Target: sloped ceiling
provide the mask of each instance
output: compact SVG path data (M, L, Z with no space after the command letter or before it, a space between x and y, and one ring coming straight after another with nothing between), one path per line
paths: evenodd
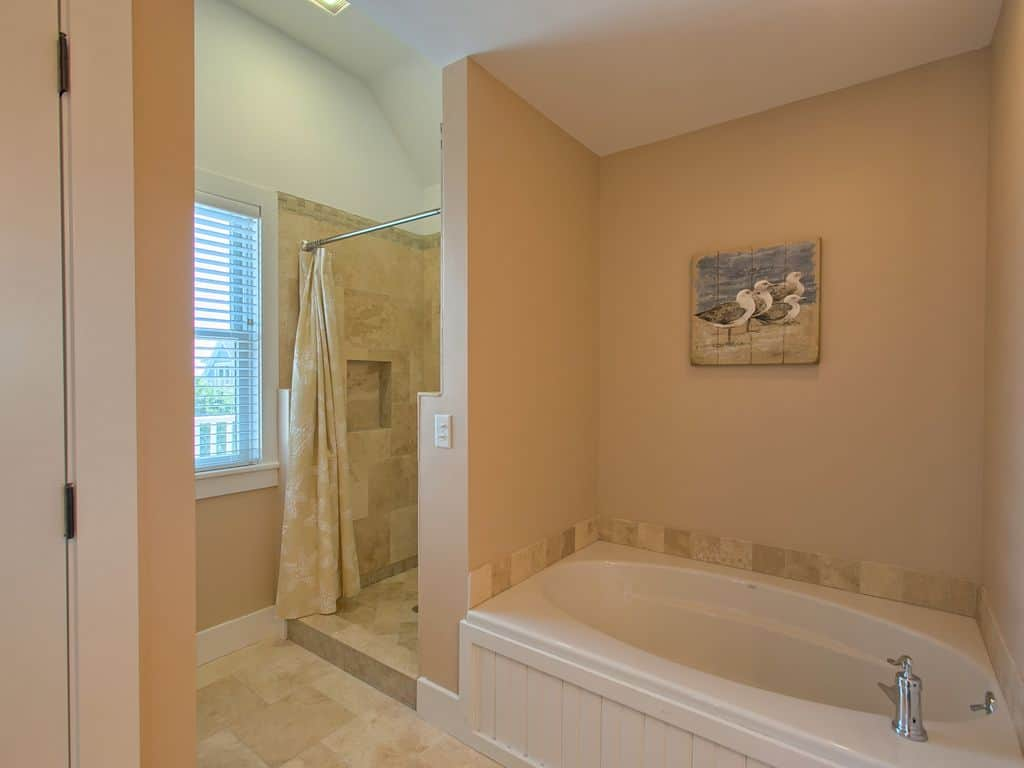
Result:
M991 38L1002 0L630 0L493 0L354 0L357 8L441 67L470 54L533 105L598 154L608 154L862 82L987 45Z
M378 24L358 8L353 6L332 17L307 0L227 0L233 4L280 31L363 81L371 91L388 120L425 188L440 184L441 68Z
M227 0L230 2L285 33L305 46L319 53L366 82L415 54L415 50L382 28L358 8L351 7L334 16L328 14L307 0Z

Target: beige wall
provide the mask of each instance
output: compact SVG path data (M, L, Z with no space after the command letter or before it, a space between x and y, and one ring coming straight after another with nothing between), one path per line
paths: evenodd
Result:
M1017 287L1024 284L1024 4L1018 0L1006 0L992 49L992 103L990 147L989 226L986 371L986 514L984 530L985 568L983 578L987 596L1018 669L1024 665L1024 582L1020 566L1024 557L1024 515L1020 512L1024 493L1024 415L1022 393L1024 386L1024 342L1019 330L1024 318L1024 310L1017 296Z
M444 221L441 278L443 298L441 396L422 399L420 430L429 435L435 412L453 415L453 448L446 451L420 445L420 666L423 676L454 691L458 684L458 622L466 611L466 566L475 567L563 529L595 513L597 414L597 258L595 218L597 211L598 159L472 61L461 61L446 68L444 75Z
M282 510L279 488L271 488L204 499L196 502L196 575L197 589L196 630L202 630L275 604L280 545Z
M560 531L579 520L592 516L595 512L597 417L597 226L598 158L472 61L468 67L469 308L469 559L471 568Z
M795 549L946 573L978 580L980 573L979 509L981 493L983 323L988 111L987 52L976 52L606 158L601 163L600 233L601 237L600 510L604 517L629 517ZM694 254L743 245L770 244L808 235L822 237L822 349L820 366L699 368L689 364L689 261Z
M183 768L195 764L195 516L192 447L193 384L192 379L192 213L194 189L193 108L193 4L169 4L148 0L133 1L133 88L134 110L136 367L138 450L141 763L144 768Z

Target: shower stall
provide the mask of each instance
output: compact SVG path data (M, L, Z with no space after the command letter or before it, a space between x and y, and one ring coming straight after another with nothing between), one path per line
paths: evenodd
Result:
M417 394L440 390L440 234L423 225L441 214L436 208L382 224L292 195L279 194L279 336L282 456L285 518L277 609L289 620L289 637L409 704L414 704L417 674ZM306 602L290 600L291 584L308 593ZM337 462L330 471L322 464L327 453ZM320 465L310 466L307 456L315 456ZM323 478L337 477L333 485Z

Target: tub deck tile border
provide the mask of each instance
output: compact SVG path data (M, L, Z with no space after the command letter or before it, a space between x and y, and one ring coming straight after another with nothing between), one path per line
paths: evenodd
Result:
M653 522L621 518L600 518L592 517L478 567L469 573L469 609L476 606L598 540L694 560L716 564L840 590L912 604L974 618L978 616L978 585L969 580L940 573L926 573L887 564L777 547L702 531L676 528Z
M770 546L700 531L679 529L651 522L604 518L599 522L600 539L612 543L642 548L661 553L755 572L797 581L916 605L975 618L978 604L978 585L968 580L939 573L919 572L897 566L869 561L859 561L823 554Z
M490 598L518 584L549 566L599 540L598 521L595 516L574 524L569 527L478 567L469 573L468 608L473 608Z

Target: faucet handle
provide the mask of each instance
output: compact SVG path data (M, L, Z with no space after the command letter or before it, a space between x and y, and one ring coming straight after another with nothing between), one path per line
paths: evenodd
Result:
M909 678L912 673L912 666L913 662L911 657L905 654L895 659L891 658L887 658L887 662L891 665L897 667L901 667L904 674Z
M983 704L976 704L970 705L970 711L974 712L979 711L984 711L990 715L994 713L996 708L996 699L994 695L991 691L986 691L985 700Z

